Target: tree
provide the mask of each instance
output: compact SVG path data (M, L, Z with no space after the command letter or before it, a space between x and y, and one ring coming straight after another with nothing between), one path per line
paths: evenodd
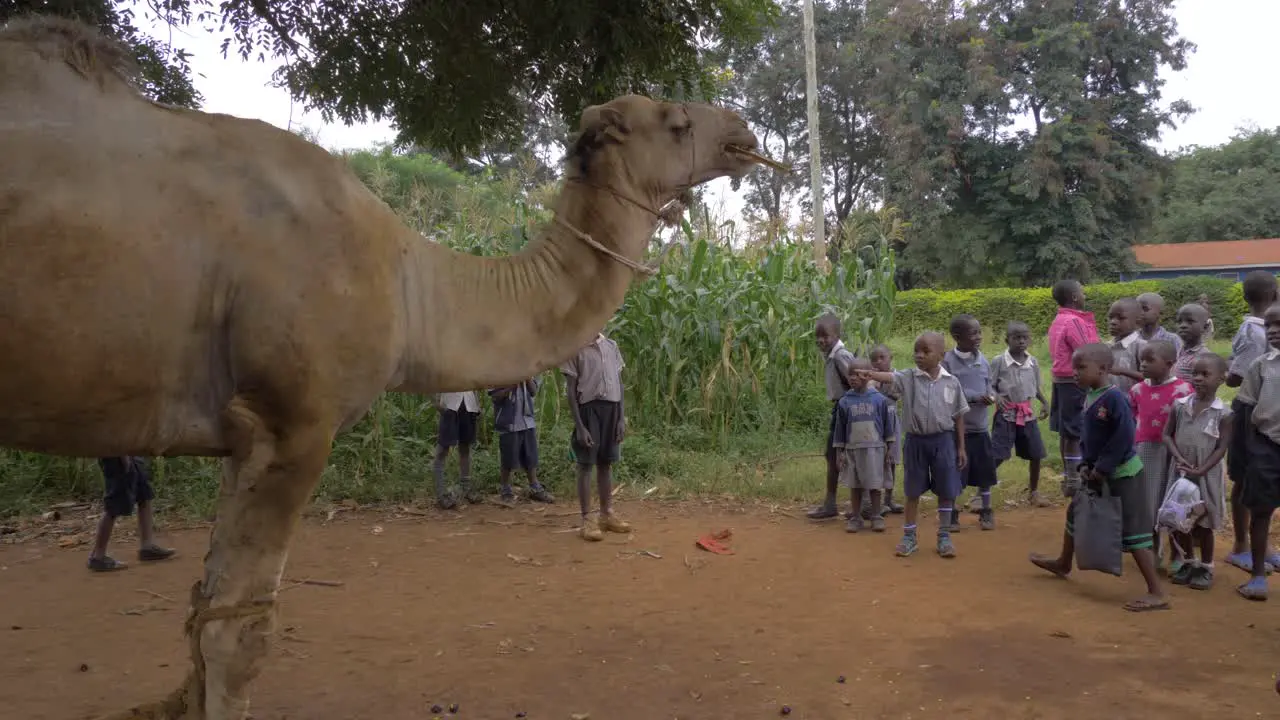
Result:
M1162 105L1160 68L1182 69L1194 46L1177 35L1171 0L978 0L963 4L933 0L898 0L875 4L876 111L887 141L887 199L904 210L912 222L902 264L905 282L968 285L1002 282L1043 285L1063 276L1110 277L1133 264L1130 247L1152 222L1161 162L1153 146L1162 128L1192 111L1183 101Z
M1170 243L1280 237L1280 129L1262 130L1255 129L1239 131L1230 141L1220 146L1184 148L1172 159L1167 177L1161 191L1159 208L1151 233L1143 241L1157 243Z
M135 2L113 2L109 0L0 0L0 24L4 24L15 18L30 14L53 15L77 20L96 26L104 35L117 39L132 49L138 68L137 83L145 95L159 102L186 107L198 107L203 99L192 84L189 57L184 51L171 49L170 44L144 34L133 24Z
M314 0L159 0L185 25L190 19L224 35L223 50L278 63L275 77L309 109L318 110L326 121L337 119L347 122L388 119L396 125L402 142L464 155L496 141L521 142L526 118L521 98L545 99L558 117L574 121L586 105L654 84L670 92L709 94L715 83L701 56L703 49L748 44L758 38L758 29L777 14L774 0L640 0L612 3L577 0L476 0L445 2Z

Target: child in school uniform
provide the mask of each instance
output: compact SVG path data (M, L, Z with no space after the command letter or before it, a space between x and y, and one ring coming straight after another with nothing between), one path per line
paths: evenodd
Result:
M824 374L827 395L832 407L825 447L826 467L826 492L823 503L807 512L807 518L815 520L823 520L838 517L836 496L839 479L837 453L833 443L837 403L848 389L848 373L850 364L854 357L845 347L841 339L841 321L834 313L824 313L815 323L815 344L825 359Z
M1158 579L1153 551L1153 511L1149 498L1142 485L1142 462L1134 448L1134 422L1130 404L1125 395L1110 384L1111 348L1101 343L1092 343L1074 351L1073 366L1077 380L1086 393L1082 424L1082 457L1080 469L1083 481L1091 488L1099 490L1105 485L1111 495L1120 498L1122 548L1131 554L1147 585L1147 594L1124 605L1124 609L1135 612L1167 609L1169 604ZM1085 495L1075 493L1068 508L1062 548L1056 559L1034 553L1030 558L1033 564L1060 577L1067 577L1072 570L1075 544L1072 512Z
M571 445L577 464L577 488L582 518L580 535L585 541L601 541L604 532L629 533L632 526L618 517L612 510L612 465L620 459L620 446L625 434L625 420L621 374L625 364L616 343L601 333L560 368L567 385L567 397L574 423ZM600 508L598 521L590 517L591 498L590 491L591 470L595 468Z
M1250 547L1252 564L1250 580L1236 589L1239 594L1249 600L1266 600L1268 594L1267 565L1280 565L1280 557L1268 556L1269 532L1272 515L1280 503L1280 305L1273 305L1265 311L1263 318L1269 350L1248 368L1237 396L1245 407L1249 422L1237 430L1249 433L1248 447L1249 455L1241 501L1250 514Z
M856 358L850 364L848 380L850 387L837 404L833 444L837 452L841 486L850 489L852 509L846 528L846 532L857 533L865 527L862 515L863 492L869 495L871 529L876 532L885 531L885 522L881 510L881 496L885 481L887 448L896 442L897 434L893 416L889 409L894 403L874 388L868 387L869 379L856 371L872 368L868 360Z
M1140 326L1139 330L1141 339L1147 342L1158 340L1168 341L1174 345L1175 354L1181 350L1181 340L1177 335L1164 328L1160 323L1164 305L1163 297L1156 292L1148 292L1137 295L1140 311Z
M889 445L886 457L887 464L882 514L903 514L905 507L894 501L894 491L897 468L901 461L901 448L902 444L898 408L899 397L892 392L892 387L882 386L876 382L875 386L880 393L890 400L889 410L895 429L895 441ZM873 371L892 372L892 351L887 345L877 344L870 352L869 356ZM868 500L864 497L864 508ZM871 519L864 516L864 520Z
M473 391L442 393L436 395L439 414L437 444L433 467L437 505L443 509L455 509L458 504L458 492L452 488L446 488L444 467L451 448L457 446L459 459L459 482L463 496L468 503L475 504L482 501L482 494L471 485L471 450L475 442L480 408L477 394Z
M1006 331L1007 351L991 361L992 389L997 399L997 410L992 429L992 451L996 468L1016 452L1018 457L1028 460L1030 503L1036 507L1046 507L1050 503L1041 497L1038 488L1040 477L1041 461L1048 455L1036 421L1048 418L1048 402L1042 393L1040 369L1036 358L1028 352L1031 332L1025 323L1013 321L1008 323ZM1032 399L1038 400L1041 406L1038 419L1031 406Z
M960 473L967 464L964 419L969 407L959 382L941 364L945 346L942 334L927 331L916 338L914 349L915 369L908 371L882 372L860 369L854 371L890 388L902 398L901 418L906 432L904 454L904 488L907 498L903 539L894 550L901 558L914 554L918 548L916 528L920 496L931 491L938 499L939 524L936 549L940 557L951 558L956 554L949 529L954 502L960 491Z
M1052 386L1050 416L1050 429L1059 434L1059 446L1064 468L1063 495L1070 497L1078 486L1079 478L1076 469L1080 462L1079 444L1085 391L1075 382L1072 367L1072 359L1075 351L1087 344L1098 343L1099 339L1093 313L1084 310L1085 297L1082 286L1075 280L1063 279L1053 286L1052 295L1059 308L1048 330L1048 341L1052 364Z
M536 424L536 414L533 400L540 386L539 378L533 377L515 385L490 389L489 394L493 402L495 429L499 436L500 470L500 490L502 502L509 504L515 500L511 482L511 474L514 469L525 470L529 482L528 495L531 500L549 503L554 502L554 497L538 482L537 475L539 459Z
M1151 523L1154 532L1157 512L1168 486L1168 471L1170 464L1170 455L1163 439L1171 407L1176 400L1195 394L1192 386L1171 373L1176 357L1176 352L1172 343L1162 340L1148 342L1143 348L1140 367L1145 379L1129 389L1129 398L1136 422L1135 433L1135 449L1143 464L1142 482L1152 514ZM1158 567L1161 561L1160 549L1161 544L1158 532L1153 541Z
M1227 509L1225 482L1222 464L1233 430L1233 418L1230 410L1216 394L1226 375L1227 363L1220 355L1205 352L1197 358L1193 371L1192 383L1196 394L1180 398L1174 402L1164 433L1164 441L1172 457L1167 484L1175 482L1181 474L1197 484L1207 511L1188 535L1173 538L1184 561L1180 568L1171 568L1171 583L1179 585L1187 585L1194 589L1206 590L1211 587L1213 578L1214 533L1223 528ZM1192 554L1195 547L1200 551L1199 561L1194 561Z
M1181 379L1190 382L1192 369L1198 356L1207 351L1203 339L1205 327L1208 317L1207 311L1198 304L1188 304L1179 308L1176 317L1177 333L1182 342L1174 368L1174 374Z
M1244 317L1233 339L1226 385L1233 388L1239 388L1250 365L1269 350L1263 320L1266 310L1280 298L1276 277L1268 271L1256 270L1247 273L1242 282L1242 295L1251 312ZM1231 405L1235 428L1227 456L1227 470L1232 482L1230 500L1234 538L1232 551L1224 560L1229 564L1251 573L1253 564L1249 544L1249 532L1251 515L1243 505L1240 497L1246 475L1249 431L1248 409L1236 396Z
M954 316L949 329L956 346L945 353L941 365L959 381L966 401L970 408L964 420L964 441L968 463L961 472L962 487L974 487L978 492L974 499L978 513L981 530L994 530L994 514L991 505L991 488L997 483L995 462L988 426L988 407L996 402L992 388L990 364L981 351L982 329L977 319L968 313ZM960 529L958 503L950 520L949 529L954 532Z
M1138 329L1139 317L1141 313L1138 303L1135 298L1123 298L1114 302L1109 310L1108 319L1109 330L1113 339L1111 345L1113 356L1111 383L1125 393L1137 382L1141 382L1144 378L1140 371L1142 350L1146 343Z
M150 481L150 470L144 458L131 456L99 458L98 462L104 478L103 514L99 521L94 543L87 564L89 569L96 572L108 572L126 569L128 565L107 555L107 549L117 518L132 515L136 506L139 544L138 559L142 562L154 562L168 559L175 554L175 550L159 546L154 540L153 491Z

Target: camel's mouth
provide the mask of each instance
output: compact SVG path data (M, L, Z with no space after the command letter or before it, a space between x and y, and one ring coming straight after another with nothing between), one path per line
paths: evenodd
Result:
M791 172L792 168L784 164L764 156L748 148L736 145L725 145L725 152L733 156L748 160L754 164L761 164L783 173L787 173Z

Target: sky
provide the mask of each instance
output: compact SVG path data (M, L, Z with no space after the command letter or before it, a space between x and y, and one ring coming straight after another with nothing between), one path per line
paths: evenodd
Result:
M1169 151L1188 145L1208 146L1224 143L1240 128L1251 126L1270 128L1280 126L1280 94L1265 89L1274 56L1275 28L1280 27L1280 0L1179 0L1174 8L1180 34L1197 45L1184 71L1165 70L1164 100L1185 99L1198 111L1174 129L1165 129L1158 146ZM318 113L304 112L300 103L293 103L286 91L270 86L273 62L243 61L233 53L223 60L220 50L221 35L194 28L170 28L162 22L151 22L150 34L190 52L195 85L204 97L203 110L262 120L286 129L304 127L317 134L319 144L330 149L366 149L394 139L394 128L386 122L347 126L341 123L325 124ZM727 179L710 182L705 200L715 209L722 209L722 216L737 216L743 204L739 195L731 191ZM145 31L149 22L140 17L140 23Z

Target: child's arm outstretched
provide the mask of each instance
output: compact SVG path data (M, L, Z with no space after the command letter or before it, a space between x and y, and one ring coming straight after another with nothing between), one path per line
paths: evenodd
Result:
M896 372L888 372L863 369L857 369L853 371L859 377L867 378L873 380L882 385L887 385L891 391L896 380Z
M1117 368L1113 368L1111 372L1112 374L1128 378L1137 381L1142 381L1144 378L1140 371L1131 369Z

